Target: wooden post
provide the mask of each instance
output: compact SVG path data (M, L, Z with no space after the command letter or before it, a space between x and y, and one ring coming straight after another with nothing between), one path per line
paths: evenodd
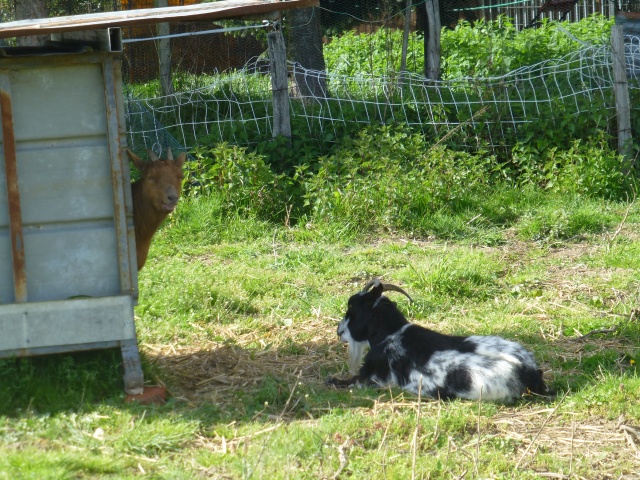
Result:
M159 76L161 91L161 95L166 96L173 94L173 90L171 68L171 42L170 38L161 38L157 40L157 48L159 63ZM166 22L157 24L157 35L160 37L168 36L170 33L170 24ZM156 7L168 7L168 0L156 0Z
M618 131L618 150L619 154L623 155L627 161L631 161L631 150L632 144L630 114L630 102L629 97L624 44L624 30L622 25L615 24L612 28L611 38L614 84L614 91Z
M400 71L402 75L406 70L406 62L408 46L408 41L410 30L412 0L406 0L405 13L405 17L402 49L401 62Z
M273 100L273 138L281 135L290 139L291 137L291 130L289 104L287 63L285 45L281 29L280 29L277 23L275 30L268 33L267 36L269 52Z
M427 16L428 33L427 46L427 50L425 53L426 60L425 67L425 77L429 79L436 80L440 79L440 53L441 47L440 42L441 28L439 0L426 0L425 5Z

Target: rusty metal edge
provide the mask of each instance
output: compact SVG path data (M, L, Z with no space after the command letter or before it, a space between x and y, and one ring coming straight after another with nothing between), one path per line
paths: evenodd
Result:
M11 86L9 74L5 72L0 72L0 110L2 129L5 171L7 186L9 224L12 247L12 254L14 289L15 301L21 303L27 302L27 282L25 265L25 256L24 237L21 212L21 207L17 166L17 158L11 94Z

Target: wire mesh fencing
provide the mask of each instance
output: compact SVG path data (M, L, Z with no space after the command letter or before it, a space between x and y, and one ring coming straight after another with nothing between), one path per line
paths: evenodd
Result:
M300 65L289 62L290 92L290 111L294 134L330 141L363 125L402 123L421 129L433 142L448 140L454 135L459 145L469 149L486 148L497 150L509 148L523 139L528 125L537 128L578 128L597 119L606 126L616 116L613 89L611 48L604 46L590 46L563 58L550 60L494 78L465 78L448 81L428 81L416 73L384 77L363 75L351 77L304 69ZM223 141L244 145L271 139L273 116L268 62L257 62L250 68L229 74L212 76L209 84L193 90L163 97L141 99L131 96L127 98L131 144L143 142L150 138L158 138L158 124L187 149ZM637 92L639 71L634 69L640 57L640 40L630 36L627 43L627 61L631 89ZM306 90L294 82L304 81L323 82L327 85L325 96L303 95ZM141 116L153 117L158 123L144 123L137 119ZM572 118L571 125L560 125L553 121Z

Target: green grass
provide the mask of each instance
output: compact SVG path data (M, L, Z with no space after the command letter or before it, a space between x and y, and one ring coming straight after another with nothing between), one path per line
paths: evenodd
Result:
M640 465L620 425L640 429L640 375L640 328L636 312L640 282L638 266L640 211L637 205L559 194L495 189L465 209L442 215L444 221L466 225L453 236L412 236L407 232L353 232L339 218L290 226L249 217L230 217L216 197L186 198L158 234L139 280L140 294L136 323L147 383L166 385L171 397L165 405L144 406L124 403L119 352L107 351L0 361L0 479L29 478L334 478L504 478L533 479L548 474L589 478L633 476ZM511 406L461 401L422 401L399 390L367 388L337 391L324 386L326 376L347 374L345 346L337 341L335 329L348 297L375 275L402 285L416 301L411 304L399 294L393 298L412 321L448 333L500 334L523 343L534 352L558 397L548 402L523 401Z

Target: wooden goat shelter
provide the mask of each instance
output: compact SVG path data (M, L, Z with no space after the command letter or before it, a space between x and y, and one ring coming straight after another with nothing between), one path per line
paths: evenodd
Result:
M142 374L137 347L133 308L137 293L137 275L128 164L122 154L126 139L119 60L119 53L76 47L5 48L0 59L0 102L2 117L2 169L0 179L0 357L15 357L99 348L121 347L124 358L126 391L131 394L142 393Z
M120 61L122 48L120 27L178 20L208 20L266 14L282 10L318 5L317 0L286 0L278 2L259 0L225 0L201 5L21 21L0 24L0 38L47 34L55 41L44 47L0 47L0 109L2 134L0 138L0 359L106 348L120 348L123 355L125 391L131 395L143 394L144 384L134 320L134 308L137 298L137 267L129 168L126 154L126 131Z

